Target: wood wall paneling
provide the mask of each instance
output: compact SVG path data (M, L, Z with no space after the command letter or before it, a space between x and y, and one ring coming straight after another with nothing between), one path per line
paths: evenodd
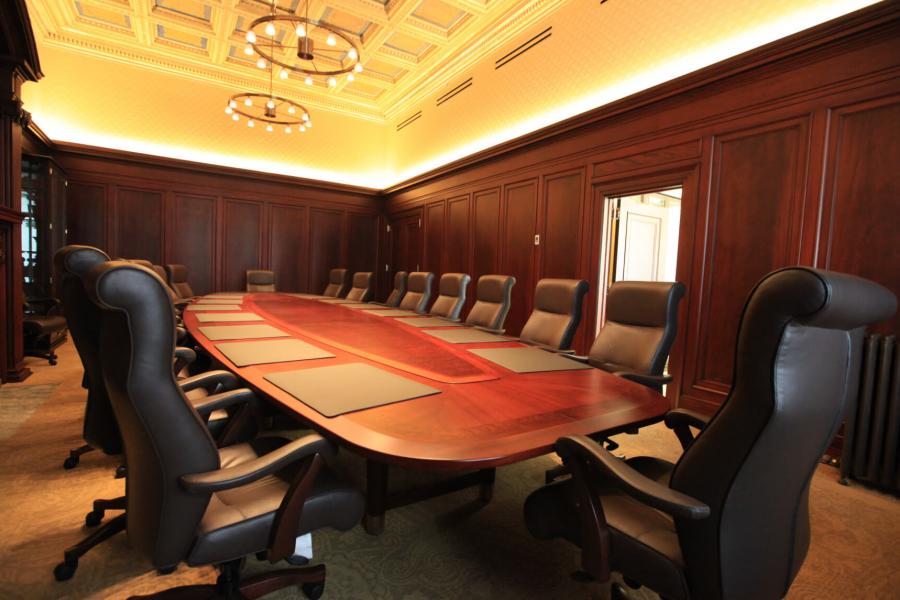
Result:
M206 294L216 289L215 278L217 260L216 253L216 198L211 196L200 196L175 194L173 200L172 217L168 224L167 238L169 247L164 264L182 264L186 266L191 287L196 294Z
M468 195L456 197L447 199L446 235L445 252L443 264L446 272L460 272L472 275L470 263L470 221L469 217L470 207ZM470 298L474 293L474 278L469 294Z
M690 391L682 387L682 392L708 399L710 393L724 397L731 385L735 342L742 307L756 281L770 271L796 262L800 211L802 201L807 148L807 120L797 120L719 136L713 145L712 182L705 221L697 221L698 239L706 239L702 279L694 278L691 294L701 300L691 303L700 308L698 317L699 331L688 359L694 366Z
M327 285L330 269L345 267L341 262L341 246L342 214L338 211L315 209L310 209L310 218L309 252L310 260L310 291L314 293L321 293Z
M415 210L391 218L392 237L391 264L390 275L392 279L395 272L402 271L413 272L419 270L422 264L422 257L421 253L423 246L421 220L422 211Z
M350 212L348 216L348 232L347 236L348 250L347 268L353 273L360 272L372 272L377 274L378 253L375 251L378 247L378 216L374 214L362 214Z
M120 258L149 260L153 264L161 264L163 252L163 192L156 190L146 190L123 187L117 187L115 197L115 255Z
M434 273L433 295L436 299L439 279L443 272L442 259L445 249L445 201L441 201L429 204L425 207L424 253L422 265L422 271Z
M473 194L473 263L472 274L474 281L484 274L496 274L500 272L499 252L500 244L500 191L498 187L486 190L478 191Z
M107 185L70 180L67 193L66 217L68 230L67 239L68 244L82 244L97 247L105 251L109 250L107 235Z
M543 219L541 246L541 263L540 278L579 278L582 243L582 229L584 209L584 171L580 169L575 171L545 177L542 213Z
M504 186L503 193L501 262L500 273L517 277L517 283L512 292L512 303L506 324L507 333L517 335L527 319L533 307L535 256L534 236L536 232L536 213L538 205L537 180L532 179Z
M826 268L855 274L880 282L900 298L900 176L900 94L887 98L842 107L834 111L830 156L830 178L825 195L826 214L823 239ZM897 334L900 317L896 316L872 328L886 334Z
M287 205L271 204L269 210L269 268L275 273L277 290L283 292L298 292L308 290L308 255L309 247L305 208Z
M223 237L224 246L222 275L223 289L237 291L246 289L246 270L263 268L262 253L263 242L262 237L262 203L226 198L223 203L224 208Z

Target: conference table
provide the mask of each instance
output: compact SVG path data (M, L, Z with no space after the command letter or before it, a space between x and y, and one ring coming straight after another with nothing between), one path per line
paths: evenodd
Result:
M490 334L452 322L380 306L303 294L263 293L219 293L198 299L184 311L183 322L196 343L268 401L366 460L366 512L363 525L372 535L382 532L386 510L477 484L485 501L490 499L496 468L552 452L558 437L575 434L613 434L659 421L669 408L666 398L651 389L547 351L528 347L512 338ZM449 478L417 489L388 494L388 469L395 466L447 471ZM493 356L526 358L525 363L502 366ZM353 405L378 396L382 404L370 407ZM466 338L479 338L477 342L459 343Z

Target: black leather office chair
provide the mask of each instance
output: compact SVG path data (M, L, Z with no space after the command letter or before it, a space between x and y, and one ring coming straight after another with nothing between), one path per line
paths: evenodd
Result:
M568 350L581 319L583 299L588 290L588 283L583 280L561 279L541 279L535 289L534 309L522 329L519 338L523 342L556 350Z
M246 292L276 292L275 276L274 272L269 270L246 270Z
M372 272L358 272L353 275L352 282L352 286L350 290L347 294L346 299L356 301L362 303L368 302L372 298L374 290L374 280Z
M439 295L429 310L430 315L442 317L454 321L459 321L459 315L466 301L467 291L471 278L468 274L460 273L444 273L439 280Z
M109 262L95 267L87 278L86 287L93 301L102 309L100 347L105 357L102 369L122 435L128 463L126 528L130 545L156 568L168 572L183 561L192 566L215 564L222 571L216 585L177 588L160 593L158 597L254 597L288 586L302 584L307 597L318 598L324 589L325 566L277 571L239 581L243 556L264 551L273 563L293 555L296 536L326 527L348 530L361 521L364 499L359 492L340 483L323 465L323 456L335 452L331 443L314 433L293 441L277 438L259 438L250 443L217 448L202 419L169 374L175 343L174 310L163 283L151 271L126 263Z
M331 297L342 298L346 295L350 288L350 275L347 269L336 268L329 271L329 282L322 295Z
M848 401L857 393L864 326L890 317L896 309L896 298L883 287L858 277L805 268L787 268L769 274L757 284L745 305L736 342L734 380L731 393L710 421L678 408L667 414L666 423L675 430L686 450L676 465L646 456L621 461L583 435L559 439L557 450L574 476L569 480L542 487L526 499L525 519L531 534L540 539L562 536L582 547L582 568L596 580L607 581L611 569L669 599L772 599L784 597L804 560L809 544L808 496L811 478L818 462L839 427ZM688 425L702 428L693 440Z
M414 311L420 313L424 313L427 307L431 297L431 292L434 275L429 272L414 272L409 274L407 282L407 290L398 306L401 309Z
M404 271L398 271L394 277L394 282L392 291L384 303L376 302L371 303L395 308L398 307L404 296L407 290L408 276L408 272Z
M24 356L46 359L51 366L55 366L57 362L56 348L66 340L67 324L65 318L61 313L58 300L54 298L29 298L25 301L23 320L23 344Z
M511 305L511 291L516 282L516 278L512 276L498 275L484 275L478 278L476 289L476 301L466 318L465 324L498 333L504 333L503 327Z

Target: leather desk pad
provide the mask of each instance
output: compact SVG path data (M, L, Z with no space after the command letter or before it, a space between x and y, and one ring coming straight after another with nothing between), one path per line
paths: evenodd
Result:
M555 353L531 347L513 348L468 349L468 351L512 371L519 373L525 373L546 371L579 370L592 369L593 367L564 357Z
M516 341L515 339L472 328L456 328L454 329L446 329L426 330L424 333L431 335L449 343L478 343L505 342Z
M284 340L264 340L233 342L227 342L215 344L216 348L221 352L238 367L251 365L328 358L334 357L334 355L306 342L295 339L288 339Z
M198 330L209 339L213 341L224 340L252 339L278 337L289 337L289 334L267 324L258 324L256 325L235 325L213 326L200 326Z
M228 313L200 313L195 316L200 323L215 322L237 322L262 321L265 319L254 313L248 312L239 312L235 313L232 312Z

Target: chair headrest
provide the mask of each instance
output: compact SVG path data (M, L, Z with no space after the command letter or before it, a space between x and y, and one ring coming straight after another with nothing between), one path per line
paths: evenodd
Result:
M446 273L441 276L439 284L439 294L445 296L458 297L467 286L471 279L468 274L458 273Z
M502 303L508 294L510 289L516 284L516 278L512 276L498 275L491 274L479 277L477 284L476 299L480 301L496 303Z
M564 279L542 279L537 283L535 295L535 309L547 312L562 314L572 314L578 299L588 291L588 284L586 280Z
M660 282L620 281L612 284L608 290L606 304L606 320L626 324L650 327L664 327L668 320L668 313L673 301L677 303L685 294L685 286L679 282Z
M171 300L172 295L167 283L163 280L151 269L131 261L110 261L97 265L86 275L85 286L88 296L98 305L106 309L122 309L129 310L147 303L153 304L159 301L155 294L161 293Z
M358 272L353 275L353 288L368 288L371 282L373 273L369 272Z
M341 284L346 281L348 277L348 273L347 269L340 268L330 269L329 276L329 283L334 284Z
M408 281L408 292L417 293L423 293L431 288L434 275L429 272L413 272L409 274Z
M248 284L259 285L269 285L274 284L275 276L273 271L265 270L247 270L246 276Z
M144 267L152 269L153 265L152 265L151 261L143 259L127 259L127 261L132 263L134 264L138 264Z
M166 271L170 280L174 283L182 283L187 282L187 268L182 264L170 264L166 266Z
M104 252L94 247L83 245L68 245L58 249L54 255L54 266L61 273L78 277L83 278L86 273L97 264L110 261L109 256Z

